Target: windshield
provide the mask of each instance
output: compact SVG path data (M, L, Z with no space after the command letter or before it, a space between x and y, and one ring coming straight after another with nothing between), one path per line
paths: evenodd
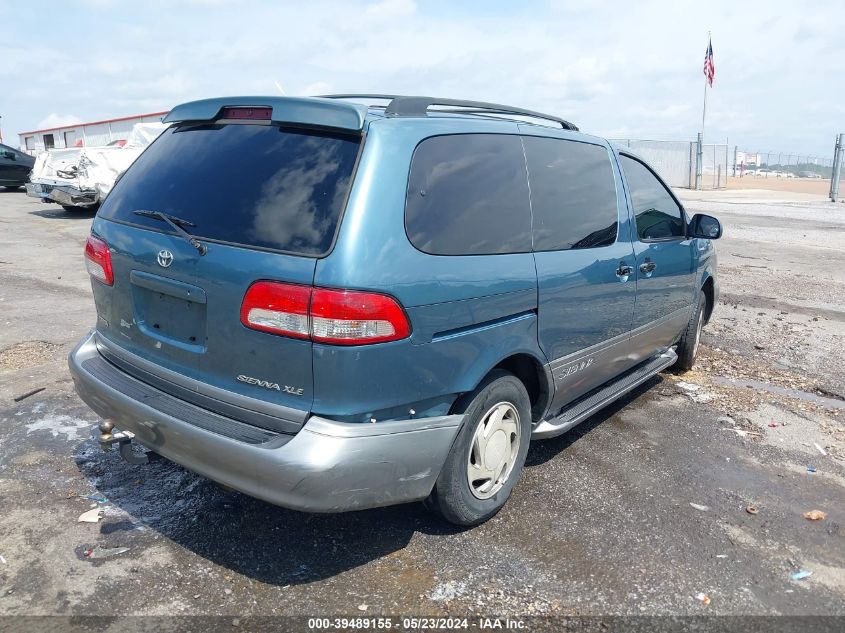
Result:
M192 235L199 238L311 256L321 256L330 249L351 181L361 137L285 128L274 125L207 124L169 128L140 156L117 183L99 211L101 217L160 231L170 231L169 227L154 218L133 214L137 210L158 211L193 223Z

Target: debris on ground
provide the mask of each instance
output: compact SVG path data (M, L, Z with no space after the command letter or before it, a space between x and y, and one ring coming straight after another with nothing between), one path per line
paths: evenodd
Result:
M701 511L707 511L710 509L709 506L705 505L698 504L691 502L688 504L695 509Z
M701 592L694 597L705 605L709 605L711 603L711 599L705 593Z
M5 565L8 563L3 555L0 555L0 563L3 563L1 564Z
M811 510L803 514L804 518L809 520L814 521L822 520L826 518L826 512L819 510Z
M748 505L746 508L746 512L749 514L754 515L758 514L759 511L757 507L753 505Z
M684 381L680 381L676 383L677 387L678 387L685 391L691 392L695 392L701 389L701 386L696 384L690 383Z
M40 387L15 397L13 399L14 402L20 402L29 397L38 393L45 390L47 387Z
M818 443L814 442L813 445L820 453L823 456L827 456L827 453L824 448L821 447Z
M813 572L809 570L802 569L793 573L789 576L793 580L800 580L805 579L812 576Z
M119 555L129 551L129 547L121 547L107 548L94 546L84 550L84 557L92 559L101 559Z
M812 466L808 466L807 468L807 472L810 473L816 473L817 471L816 467Z
M366 604L362 604L358 605L358 610L362 611L366 611L368 609L368 605Z
M95 523L99 522L101 518L102 510L101 508L94 508L83 513L78 517L78 522Z
M774 422L770 422L768 425L768 427L772 428L776 428L778 427L778 423Z
M94 501L98 503L103 504L108 503L108 499L104 497L92 494L93 495L88 495L84 497L85 499Z
M745 437L750 435L754 436L758 436L762 437L763 434L761 433L749 431L738 428L726 428L722 430L735 432L738 437Z
M5 370L18 370L36 366L47 361L53 357L60 345L55 344L44 341L28 341L13 345L0 351L0 369Z

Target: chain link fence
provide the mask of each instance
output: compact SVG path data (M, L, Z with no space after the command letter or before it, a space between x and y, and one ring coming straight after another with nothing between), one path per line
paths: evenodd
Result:
M657 172L666 183L673 187L696 188L697 141L670 141L635 139L611 139L611 142L621 148L627 149L646 160ZM700 189L721 189L727 187L731 150L727 144L703 144L701 174L699 185Z
M738 146L734 146L734 161L731 175L738 177L773 178L813 178L830 179L832 174L833 158L825 157L768 151L741 150Z

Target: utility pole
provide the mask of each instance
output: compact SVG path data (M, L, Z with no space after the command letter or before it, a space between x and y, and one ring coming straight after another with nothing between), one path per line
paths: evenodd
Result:
M839 188L841 174L843 150L845 150L845 133L840 133L837 138L834 155L833 164L833 171L831 181L830 197L831 201L836 202L838 201Z

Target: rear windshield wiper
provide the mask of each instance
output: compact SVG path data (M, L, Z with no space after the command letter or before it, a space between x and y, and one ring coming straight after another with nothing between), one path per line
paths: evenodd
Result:
M137 210L132 213L141 216L157 219L166 223L182 237L186 239L194 248L196 248L201 256L205 255L208 249L195 237L186 231L181 225L192 227L197 225L187 220L173 216L168 215L159 211Z

